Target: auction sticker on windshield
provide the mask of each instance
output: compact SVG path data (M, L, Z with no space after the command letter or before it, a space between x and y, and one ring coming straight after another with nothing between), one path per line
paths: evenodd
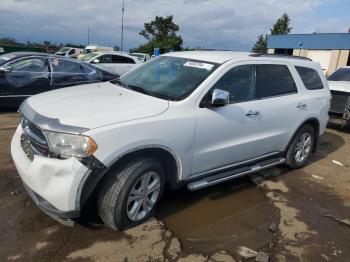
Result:
M206 71L210 71L213 67L214 66L213 64L198 62L191 61L187 61L183 66L190 67L198 68L208 70Z

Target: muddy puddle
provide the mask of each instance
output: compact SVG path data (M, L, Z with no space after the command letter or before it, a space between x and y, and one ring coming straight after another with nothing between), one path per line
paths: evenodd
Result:
M271 234L269 231L269 227L276 218L276 214L273 206L269 201L263 191L259 190L249 177L233 180L219 185L193 192L189 191L185 188L173 192L169 191L165 192L157 211L158 218L162 220L170 231L181 240L184 250L188 252L198 252L209 254L219 250L225 250L233 254L238 245L248 246L254 249L260 249L269 244Z

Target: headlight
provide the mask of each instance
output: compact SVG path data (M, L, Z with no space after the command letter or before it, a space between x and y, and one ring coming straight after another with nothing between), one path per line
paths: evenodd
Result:
M75 135L56 132L48 131L44 131L48 141L49 148L51 153L57 154L59 156L63 158L75 157L80 158L85 157L91 155L96 151L97 147L96 143L90 137L81 135Z

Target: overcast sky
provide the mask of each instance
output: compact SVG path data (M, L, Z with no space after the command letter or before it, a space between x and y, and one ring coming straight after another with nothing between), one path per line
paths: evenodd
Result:
M124 47L128 49L137 46L145 41L138 33L143 27L144 23L153 19L156 15L163 16L172 14L176 23L180 26L180 34L184 41L184 46L248 51L254 43L258 35L262 33L268 33L269 28L284 11L290 15L292 21L293 33L332 32L346 32L350 26L350 0L344 0L213 0L125 0L125 37ZM42 41L47 40L58 43L69 42L87 45L87 36L88 26L90 30L90 42L102 45L120 45L121 19L121 0L0 0L0 37L12 37L20 41Z

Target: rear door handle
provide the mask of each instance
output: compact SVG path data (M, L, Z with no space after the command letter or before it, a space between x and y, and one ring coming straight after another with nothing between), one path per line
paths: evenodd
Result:
M246 116L255 116L260 114L261 113L257 110L249 110L246 114Z
M299 102L296 107L300 109L305 109L307 106L305 103Z

